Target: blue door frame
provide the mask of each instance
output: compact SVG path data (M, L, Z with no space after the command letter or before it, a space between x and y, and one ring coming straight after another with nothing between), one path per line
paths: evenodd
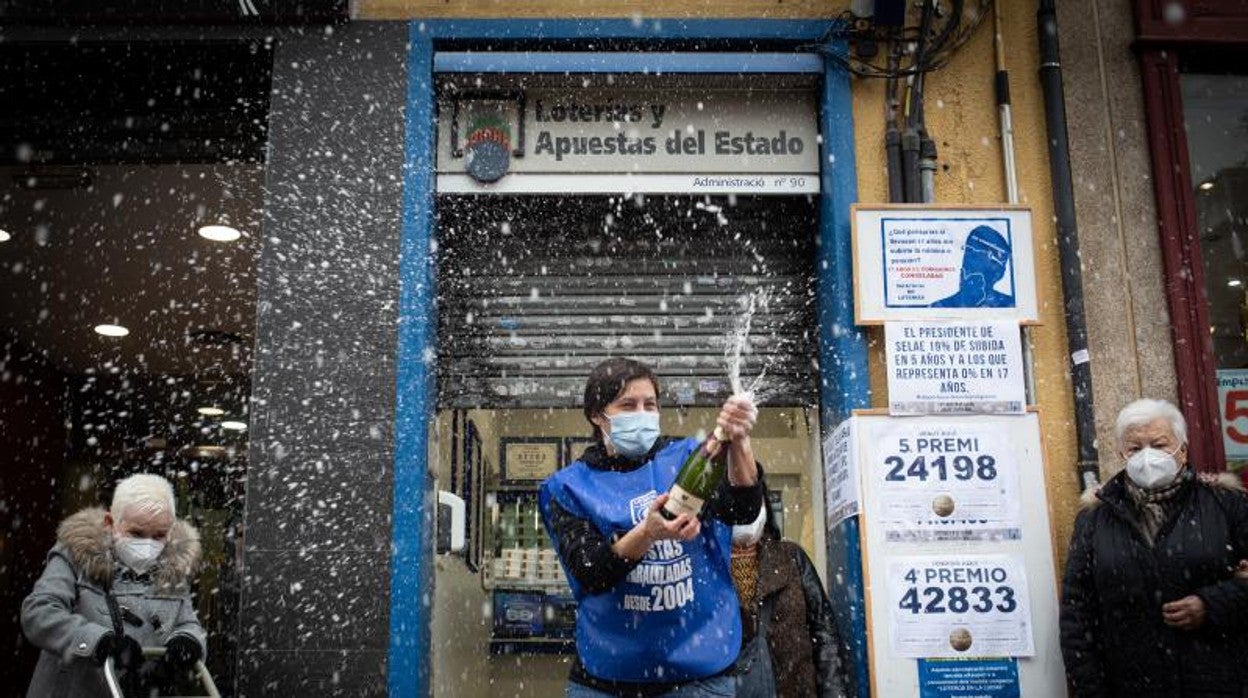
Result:
M819 71L823 76L820 128L823 137L817 279L821 388L821 423L825 434L854 409L870 406L865 335L854 326L849 206L857 199L850 80L839 59L848 49L835 20L692 20L650 19L642 20L425 20L410 23L400 280L400 297L388 669L388 693L394 697L427 696L430 692L433 509L428 468L428 428L435 414L436 347L435 183L436 123L434 84L436 52L452 40L457 47L475 42L507 41L528 47L576 49L587 42L610 40L653 44L656 54L637 53L627 71L764 73ZM436 70L503 72L624 72L618 64L608 66L590 55L509 54L500 64L483 51L475 56L460 54L459 65L436 64ZM856 521L852 520L835 535L829 535L829 561L846 583L848 593L833 595L849 601L841 622L845 633L857 638L865 637ZM755 41L791 49L793 55L776 54L730 67L711 58L696 60L697 55L662 52L677 41L715 41L718 50L749 52ZM856 642L855 663L859 677L866 677L865 643ZM822 65L811 63L811 53L823 56Z

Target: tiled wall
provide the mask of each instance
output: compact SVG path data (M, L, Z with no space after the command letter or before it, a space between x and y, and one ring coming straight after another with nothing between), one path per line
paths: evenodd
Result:
M239 693L243 695L384 696L388 626L396 342L407 24L363 23L277 34L259 286L251 464L247 494Z

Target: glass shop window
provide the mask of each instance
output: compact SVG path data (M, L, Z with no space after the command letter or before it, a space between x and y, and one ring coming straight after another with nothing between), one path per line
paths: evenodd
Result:
M189 518L202 534L205 566L193 589L201 622L209 632L209 671L226 694L232 687L238 594L236 558L248 459L248 434L256 300L256 274L272 56L264 42L77 42L0 44L0 594L4 595L0 627L0 685L27 686L39 651L22 638L17 609L40 573L60 520L81 508L107 504L115 481L134 472L160 473L175 484L179 518Z
M1204 268L1211 336L1217 367L1217 385L1223 437L1229 467L1236 470L1248 464L1248 74L1228 73L1216 66L1191 63L1184 67L1180 80L1193 187Z

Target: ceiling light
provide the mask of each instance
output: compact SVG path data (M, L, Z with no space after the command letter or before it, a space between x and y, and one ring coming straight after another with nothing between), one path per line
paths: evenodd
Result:
M227 455L227 451L225 447L217 445L201 444L186 447L182 452L193 458L220 458Z
M1211 179L1207 181L1203 182L1199 185L1199 189L1206 191L1211 190L1215 185Z
M10 233L0 228L0 243L9 241L12 237Z
M1242 286L1242 281L1239 279L1231 279L1227 281L1227 286L1232 287L1237 287Z
M215 406L202 406L196 409L198 413L205 416L219 416L225 414L225 410Z
M199 228L198 233L201 237L218 242L231 242L237 240L241 237L240 231L232 227L224 225L207 225Z
M109 337L125 337L130 333L129 329L123 326L115 324L100 324L94 327L94 331L101 335Z
M244 343L244 337L238 334L221 330L211 329L199 329L192 331L188 331L187 336L188 340L194 343L211 347L221 347L240 344Z
M224 429L234 431L244 431L248 428L246 422L231 420L227 420L220 423L221 428Z

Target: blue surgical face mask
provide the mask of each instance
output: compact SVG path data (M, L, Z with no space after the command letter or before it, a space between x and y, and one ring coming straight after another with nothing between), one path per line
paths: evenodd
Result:
M639 411L631 411L609 416L610 432L604 432L604 442L611 444L618 453L631 457L637 457L643 455L649 451L659 436L659 416L657 412Z

